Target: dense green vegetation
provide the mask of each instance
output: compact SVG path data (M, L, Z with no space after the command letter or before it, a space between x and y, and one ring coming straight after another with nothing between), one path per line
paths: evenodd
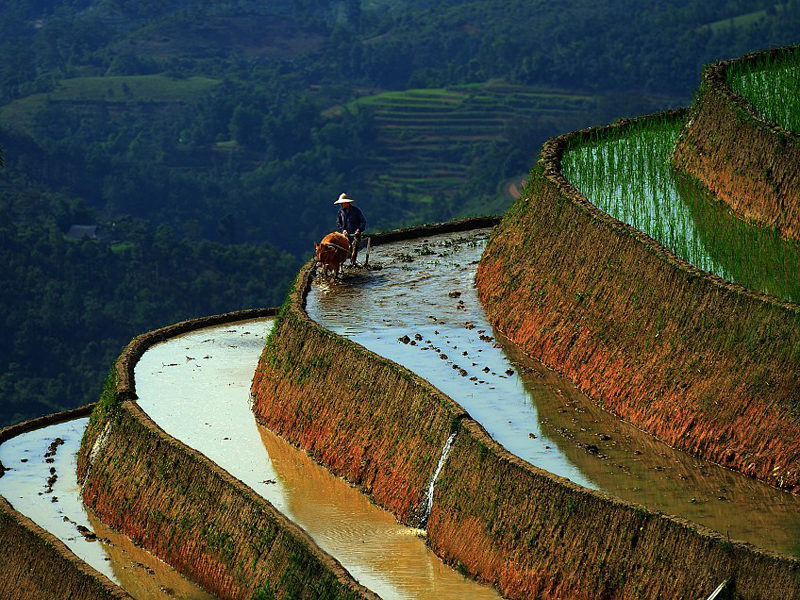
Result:
M565 153L562 163L562 171L569 181L598 208L644 232L691 264L752 289L768 293L788 301L800 301L800 243L782 238L776 230L757 227L738 219L726 205L712 197L704 186L672 170L670 157L682 124L682 120L671 117L640 119L609 140L598 133L595 138L576 145Z
M481 84L456 85L445 88L429 88L392 91L361 97L336 110L371 111L377 140L381 147L361 167L370 170L370 188L377 188L373 194L390 192L416 204L418 210L425 211L431 202L435 206L434 218L445 219L459 212L501 212L509 199L500 193L494 198L486 198L487 182L491 182L497 191L509 176L518 175L531 157L522 151L532 138L549 137L576 123L580 123L598 106L598 98L593 95L514 85L495 80ZM473 199L484 203L481 208Z
M780 125L789 131L800 133L800 76L800 47L795 47L773 56L759 57L745 61L737 61L726 73L727 82L733 90L748 100L765 120Z
M125 241L67 240L56 224L18 228L0 215L0 288L0 311L4 315L0 354L6 361L0 379L0 416L6 422L94 401L102 388L103 374L131 338L150 329L189 318L245 308L277 305L300 264L297 258L262 245L246 244L236 246L184 239L166 225L152 232L142 223L130 222L116 226Z
M360 203L373 230L502 210L508 205L503 183L525 175L545 138L569 130L688 103L703 64L771 45L794 43L800 16L799 1L681 0L643 4L635 1L407 0L230 0L220 3L197 0L16 0L0 6L0 143L6 163L0 172L1 302L6 314L1 338L0 424L93 398L114 354L135 333L179 319L255 305L277 304L299 260L335 225L333 201L343 190ZM76 242L62 237L74 224L99 225L108 238Z

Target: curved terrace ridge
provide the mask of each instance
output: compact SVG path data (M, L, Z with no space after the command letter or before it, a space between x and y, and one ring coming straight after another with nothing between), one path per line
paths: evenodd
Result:
M573 132L546 142L537 168L532 172L526 194L508 212L484 251L476 278L480 295L493 324L530 354L569 377L600 405L674 446L791 491L800 491L800 430L795 407L800 378L800 305L746 288L695 267L647 235L597 208L568 181L560 169L564 150L599 136L611 138L648 119L683 118L683 110Z
M722 580L735 581L735 595L756 598L772 596L776 589L788 596L800 594L800 561L727 538L681 518L659 514L545 472L505 450L451 398L407 369L331 331L309 317L303 305L314 275L312 261L303 266L274 326L253 380L254 411L260 422L307 451L333 471L351 481L404 522L414 522L441 450L452 433L457 434L437 481L427 531L429 544L444 560L497 587L505 597L563 597L577 594L587 597L685 597L711 593ZM442 232L431 226L392 233L392 240L412 239ZM447 231L476 229L487 225L469 220L447 224Z
M627 598L705 596L723 582L731 596L745 598L800 597L800 560L755 547L677 517L657 513L548 473L506 451L452 398L403 367L323 327L307 315L304 302L314 275L311 261L302 268L266 344L251 386L256 417L352 482L405 523L419 522L434 469L438 477L428 520L428 542L440 557L512 598L574 596ZM601 405L673 445L797 493L800 489L800 426L795 397L800 386L800 305L746 288L695 267L642 232L597 208L562 175L561 162L565 149L598 134L612 136L650 116L549 139L523 195L499 223L480 262L477 283L491 321L525 351L565 374ZM201 327L274 315L276 309L255 309L183 322L136 337L115 362L100 403L0 430L0 442L26 431L93 412L78 455L85 502L101 517L222 597L249 597L258 591L314 597L375 598L306 534L243 483L158 427L138 405L133 374L137 360L155 343ZM785 52L785 47L719 63L706 70L697 103L690 109L667 113L688 120L675 151L675 164L699 179L742 216L772 226L787 237L800 238L800 136L762 119L752 105L728 86L724 77L732 65ZM0 551L11 558L11 576L0 582L0 595L49 598L55 586L86 598L124 598L128 595L0 498ZM496 225L497 219L489 217L375 234L373 244ZM451 452L438 465L444 443Z
M163 431L137 404L133 368L148 348L171 337L213 325L236 322L274 315L278 310L265 307L185 321L138 336L126 348L115 363L100 402L93 412L79 451L78 468L85 503L106 523L121 531L220 598L249 597L263 588L282 595L339 598L377 598L375 594L356 583L339 562L325 552L303 531L242 482L202 455Z
M674 155L675 166L698 179L720 199L729 204L738 215L779 231L784 236L800 241L800 135L764 118L752 103L732 89L728 81L729 72L739 67L772 60L779 61L790 55L797 56L800 46L788 46L750 54L710 65L704 71L696 100L690 109L689 118L679 138Z
M665 117L678 119L687 118L689 109L675 109L660 113L627 119L623 119L604 127L591 127L571 132L548 140L541 150L539 164L543 167L545 176L558 186L559 190L573 202L605 225L618 230L624 235L634 237L655 255L690 275L704 279L712 285L796 312L800 315L800 303L786 301L773 295L757 291L699 268L676 254L644 232L598 208L571 183L562 172L562 160L566 151L570 148L588 141L599 132L606 132L611 136L630 128L636 124Z

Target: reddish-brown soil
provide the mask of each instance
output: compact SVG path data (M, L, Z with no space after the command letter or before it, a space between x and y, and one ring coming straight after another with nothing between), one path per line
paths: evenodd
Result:
M459 569L495 586L508 598L639 598L706 597L724 580L730 580L726 593L744 598L796 597L800 592L800 562L756 549L680 519L664 516L581 487L536 468L505 451L453 403L411 373L310 321L302 306L312 272L306 264L283 309L262 357L252 388L256 413L323 463L358 484L380 504L394 509L401 520L409 517L420 496L420 486L429 480L445 438L452 431L457 431L455 442L437 481L432 511L428 525L428 542L435 552ZM519 269L493 272L503 281L523 278ZM429 229L397 234L408 238L431 233ZM508 247L522 246L522 237L518 235Z
M645 236L594 208L563 179L557 167L566 136L548 144L542 154L546 172L533 174L528 195L517 202L494 233L481 260L477 277L479 292L492 322L527 352L565 374L602 406L672 445L792 491L800 491L800 307L751 292L691 267Z
M441 477L427 533L432 548L449 562L494 583L507 598L675 598L706 597L725 579L735 583L726 590L735 598L795 597L799 592L798 561L756 551L747 545L728 542L723 536L676 518L651 513L535 469L499 448L474 421L465 420Z
M55 597L76 598L91 600L131 599L127 593L77 557L57 538L14 509L5 498L0 497L0 553L2 569L0 573L0 598L11 600L51 600ZM88 415L92 405L43 417L5 428L0 430L0 443L27 432Z
M333 335L311 321L304 313L287 309L276 324L253 381L252 391L255 417L270 429L304 449L335 473L358 485L406 524L418 524L425 491L448 435L451 422L465 413L445 396L424 381L352 342Z
M117 360L113 377L92 415L79 454L79 478L85 503L105 523L122 532L221 598L249 598L266 584L276 597L374 598L374 594L357 584L335 559L323 552L308 536L252 490L198 452L191 449L160 430L136 404L133 373L136 362L146 349L161 340L210 325L246 320L275 313L274 309L257 309L183 322L137 337Z

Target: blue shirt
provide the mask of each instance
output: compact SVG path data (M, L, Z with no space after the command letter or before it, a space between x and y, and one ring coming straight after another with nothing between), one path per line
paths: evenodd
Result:
M342 231L346 230L349 234L354 234L356 230L363 232L365 231L367 224L366 220L361 210L357 207L351 204L347 210L340 207L337 218L337 231Z

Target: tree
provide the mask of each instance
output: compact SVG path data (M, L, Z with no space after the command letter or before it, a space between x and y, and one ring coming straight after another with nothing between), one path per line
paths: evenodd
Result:
M231 136L242 146L251 150L263 149L264 141L262 133L263 123L263 117L261 113L250 107L239 104L235 109L231 118L230 127Z

